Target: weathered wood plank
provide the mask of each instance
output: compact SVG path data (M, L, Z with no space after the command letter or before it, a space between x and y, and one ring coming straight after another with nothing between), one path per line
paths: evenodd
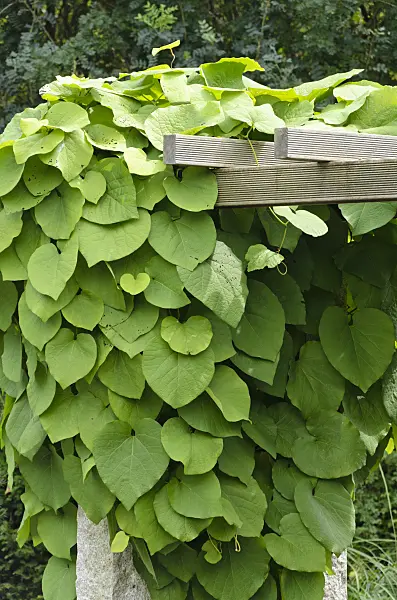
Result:
M275 130L275 156L279 159L288 159L318 161L387 160L397 159L397 136L356 133L337 128L333 131L304 128L281 128Z
M168 135L164 137L164 162L171 165L200 166L219 168L238 166L258 166L255 157L255 153L259 165L276 164L286 164L285 160L275 159L273 142L261 142L253 141L251 146L249 142L244 140L203 136L191 136L179 135Z
M248 168L219 169L215 171L219 189L218 206L242 207L259 206L318 204L389 201L397 199L397 161L364 163L359 161L354 163L309 163L292 161L288 165Z

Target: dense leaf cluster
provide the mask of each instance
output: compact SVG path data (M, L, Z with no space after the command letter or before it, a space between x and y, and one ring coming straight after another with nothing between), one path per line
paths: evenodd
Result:
M261 67L252 59L228 59L194 68L174 69L164 66L107 80L59 77L41 90L44 103L15 115L0 138L0 317L1 343L0 386L6 397L1 429L11 488L14 465L18 465L26 484L18 542L42 543L52 555L43 577L44 600L55 600L62 584L63 600L75 599L76 503L97 523L108 515L113 523L112 550L121 552L131 540L153 599L278 600L322 600L325 571L330 569L332 552L339 554L351 543L354 533L353 483L366 476L389 442L391 422L396 421L395 366L396 273L395 226L396 203L346 205L342 207L218 209L216 175L204 168L171 169L162 162L163 135L175 133L267 139L283 124L327 128L343 125L354 131L394 133L394 89L367 81L346 83L358 70L279 91L254 82L248 75ZM318 102L332 94L338 103L318 111Z
M154 64L150 49L180 38L183 42L175 64L193 66L227 56L253 56L267 69L261 81L279 87L319 78L334 72L349 69L351 64L365 68L367 77L386 83L395 79L397 10L393 2L348 0L236 0L232 2L223 0L164 0L160 3L143 0L102 0L93 2L86 0L5 0L0 10L0 130L15 112L36 103L38 89L57 75L73 72L80 75L99 77L146 68Z

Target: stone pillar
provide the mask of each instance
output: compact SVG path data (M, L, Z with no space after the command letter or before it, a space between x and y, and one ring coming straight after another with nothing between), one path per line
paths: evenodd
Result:
M110 552L107 520L102 521L99 525L94 525L86 516L83 510L79 506L78 517L77 556L77 600L150 600L150 596L146 586L134 567L131 546L123 554L114 554Z
M77 600L150 600L150 595L144 582L134 567L131 547L121 554L114 554L110 552L108 528L106 520L95 526L86 516L80 507L78 512L77 561ZM333 567L335 575L326 577L325 593L324 600L347 600L347 555L343 554L340 558L333 557Z
M339 558L333 556L333 568L335 575L331 576L326 576L326 580L324 600L347 600L347 554L343 553Z

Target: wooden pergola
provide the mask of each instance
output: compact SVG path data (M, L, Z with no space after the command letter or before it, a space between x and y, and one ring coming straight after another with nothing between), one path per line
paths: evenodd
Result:
M397 136L364 134L339 129L331 130L306 128L276 128L274 142L263 142L202 136L172 135L164 136L164 162L170 165L211 167L215 170L219 188L218 207L249 207L264 206L372 202L388 201L397 199Z

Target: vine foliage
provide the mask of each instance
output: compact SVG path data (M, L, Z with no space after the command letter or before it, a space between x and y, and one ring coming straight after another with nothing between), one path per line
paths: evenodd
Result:
M138 566L154 600L278 600L323 600L324 572L331 571L331 553L342 553L354 536L354 483L365 478L390 443L390 428L397 415L395 391L395 336L397 273L395 202L300 208L216 209L217 183L211 170L193 167L175 170L162 162L163 135L178 133L270 140L276 127L287 125L394 133L395 89L367 81L350 82L359 72L355 70L289 89L277 90L253 82L252 72L262 68L252 59L239 58L204 64L199 68L172 69L167 65L110 79L59 77L40 91L44 103L15 115L0 138L0 317L1 341L0 386L5 396L1 437L8 464L8 487L12 488L13 470L18 465L26 486L22 499L25 509L17 541L44 545L52 555L43 577L44 600L75 600L76 508L79 504L94 523L109 518L112 550L120 553L131 542ZM336 101L319 111L316 103L332 95Z

